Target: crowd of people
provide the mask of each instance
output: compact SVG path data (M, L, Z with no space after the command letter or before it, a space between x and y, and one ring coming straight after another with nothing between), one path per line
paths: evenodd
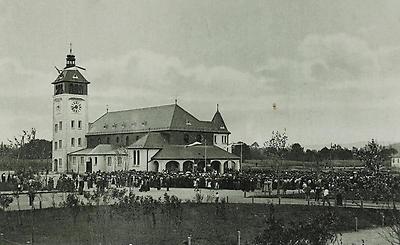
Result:
M349 198L371 200L398 200L400 196L400 177L389 173L373 173L362 171L322 171L290 170L286 171L262 170L258 171L230 172L220 175L216 173L181 173L128 171L102 172L89 173L79 175L75 173L69 174L62 174L57 178L43 173L38 175L28 171L22 171L15 173L2 173L0 182L10 182L20 190L28 190L34 186L41 190L55 190L69 192L78 191L81 195L84 190L96 188L101 191L112 186L119 188L137 188L141 191L146 192L152 188L169 190L171 188L193 188L197 190L202 188L215 189L241 190L247 192L259 191L269 195L279 195L284 196L296 194L304 195L307 200L313 198L317 201L330 201L325 198L330 195L336 195L340 200L345 196Z

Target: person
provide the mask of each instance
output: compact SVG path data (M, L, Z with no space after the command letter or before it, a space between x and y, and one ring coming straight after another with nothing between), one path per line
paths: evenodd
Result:
M215 197L215 203L218 203L219 201L219 194L220 193L216 192Z
M331 206L329 198L329 189L326 187L325 186L323 193L323 206L325 206L325 202L327 202L329 206Z

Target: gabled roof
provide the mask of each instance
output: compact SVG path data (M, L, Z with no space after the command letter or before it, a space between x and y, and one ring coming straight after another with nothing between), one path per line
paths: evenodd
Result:
M223 129L216 125L211 121L201 121L199 120L176 104L170 104L172 105L167 105L137 109L111 112L106 113L90 125L88 135L112 134L119 133L151 132L171 130L188 131L214 132L219 133L229 133L228 129Z
M239 159L241 158L220 148L215 146L206 146L205 150L205 147L200 145L196 146L186 147L182 145L168 145L162 149L151 158L154 160L200 160L204 159L219 160L225 160ZM206 158L205 156L206 153Z
M126 148L129 148L127 149L136 148L156 149L162 148L162 147L168 144L167 140L160 134L162 133L154 132L150 132L139 139L135 142Z
M118 146L109 144L100 144L93 148L88 148L73 152L68 155L114 155L118 154L122 155L126 155L126 153L122 150Z
M220 114L219 110L217 110L212 119L212 122L215 127L221 130L227 130L226 124L225 123L223 119L221 114Z
M57 84L62 82L66 82L83 83L87 84L91 83L86 80L86 79L80 72L77 67L69 67L71 68L67 68L63 69L59 75L54 82L51 83L53 84Z

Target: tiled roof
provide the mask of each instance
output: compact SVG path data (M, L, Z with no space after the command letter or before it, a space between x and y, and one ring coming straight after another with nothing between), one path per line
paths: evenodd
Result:
M233 154L223 150L221 148L214 146L206 146L205 150L205 147L200 145L196 146L186 147L182 145L169 145L160 150L156 155L151 158L154 160L184 160L189 159L187 160L205 159L205 153L206 155L206 159L217 160L225 160L240 159L239 157Z
M89 83L76 67L70 67L72 68L67 68L62 70L58 77L56 79L52 84L55 84L67 81L70 82L82 83L89 84Z
M162 133L154 132L150 132L139 139L135 142L126 148L129 148L127 149L134 148L148 148L146 149L153 148L151 149L157 148L161 148L169 143L167 141L161 134Z
M215 124L211 121L201 121L196 118L176 104L171 105L167 105L137 109L111 112L106 113L90 125L88 135L110 134L121 133L126 133L160 131L170 130L189 131L216 132L230 133L226 128L224 129Z
M88 148L77 151L70 153L70 155L114 155L118 154L125 155L126 153L117 146L109 144L100 144L93 148Z

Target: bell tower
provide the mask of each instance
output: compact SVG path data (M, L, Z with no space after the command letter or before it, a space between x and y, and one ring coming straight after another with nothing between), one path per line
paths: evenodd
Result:
M91 84L85 78L80 71L86 69L75 65L76 59L72 52L72 47L70 46L69 54L67 54L65 67L61 70L57 68L58 76L52 84L54 85L53 104L53 119L52 130L53 134L52 157L52 170L56 172L79 172L80 164L79 160L71 161L67 158L68 153L80 150L86 148L87 144L85 136L88 131L88 84Z

